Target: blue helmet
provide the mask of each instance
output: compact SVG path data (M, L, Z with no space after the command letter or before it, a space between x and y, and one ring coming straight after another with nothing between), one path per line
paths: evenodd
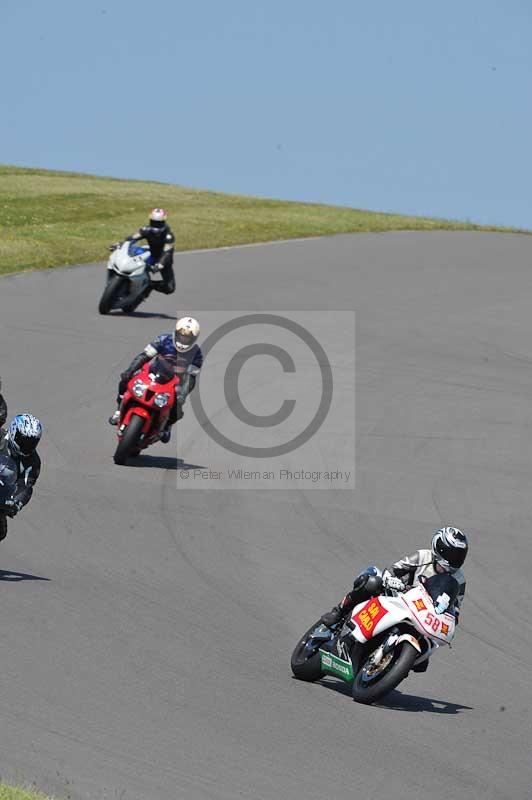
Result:
M7 433L7 439L12 453L16 455L23 455L27 456L34 452L40 441L42 434L42 426L40 421L34 416L27 413L15 416L10 422Z

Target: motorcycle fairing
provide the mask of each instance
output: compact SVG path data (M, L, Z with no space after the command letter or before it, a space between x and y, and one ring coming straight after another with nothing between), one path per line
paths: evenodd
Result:
M122 246L111 253L108 263L108 269L128 278L135 282L144 280L148 283L147 264L150 258L150 251L145 251L143 255L137 254L130 254L129 246L130 242L125 242Z
M455 629L455 619L453 615L446 612L440 614L436 613L432 599L421 584L396 597L382 595L359 604L354 608L351 616L352 634L357 641L364 643L376 635L401 622L407 620L425 637L448 644L453 640ZM378 600L378 607L371 604Z
M120 431L124 430L129 424L133 414L144 418L144 424L142 430L142 434L146 434L149 430L151 426L151 414L142 406L132 403L127 409L123 419L120 425Z
M387 608L382 604L378 596L367 601L361 609L352 614L352 621L360 630L367 640L372 637L374 630L380 621L388 612Z
M449 644L454 636L456 623L454 615L447 612L440 614L436 613L432 599L421 583L400 597L405 607L409 610L414 626L424 635L442 642Z
M322 671L338 677L347 682L352 682L354 678L353 666L350 660L343 659L331 652L321 649L319 649Z
M368 600L356 605L351 613L352 634L357 641L364 643L378 634L410 617L408 610L404 606L400 597L391 597L380 595L379 597Z

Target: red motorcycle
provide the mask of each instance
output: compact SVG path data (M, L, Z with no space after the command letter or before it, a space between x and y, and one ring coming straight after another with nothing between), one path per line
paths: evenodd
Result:
M167 423L171 409L175 401L177 388L186 378L186 370L181 371L177 369L161 356L156 356L131 378L122 399L117 432L119 442L114 455L114 464L123 465L128 458L138 456L140 452L161 439Z

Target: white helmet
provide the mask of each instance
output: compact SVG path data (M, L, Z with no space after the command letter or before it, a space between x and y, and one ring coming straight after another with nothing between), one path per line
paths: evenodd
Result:
M177 320L173 338L174 345L177 351L182 353L186 352L192 348L199 336L200 330L200 326L197 320L191 317L183 317Z
M156 227L160 228L165 226L167 219L167 212L162 208L154 208L150 213L150 224L152 227Z

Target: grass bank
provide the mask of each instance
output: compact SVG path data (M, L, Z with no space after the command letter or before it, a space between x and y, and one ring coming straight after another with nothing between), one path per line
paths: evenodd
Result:
M32 791L32 790L20 787L14 787L1 783L0 784L0 800L50 800L52 799L40 793Z
M162 206L167 209L179 250L219 247L228 245L340 233L403 230L511 230L436 219L387 214L342 207L264 199L191 189L168 184L106 178L80 174L0 165L0 273L103 260L107 257L106 248L109 243L126 236L145 223L147 212L151 207Z

